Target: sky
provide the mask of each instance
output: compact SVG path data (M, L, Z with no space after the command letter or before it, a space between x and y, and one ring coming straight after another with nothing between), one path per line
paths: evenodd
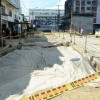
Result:
M28 14L28 10L31 9L58 9L57 5L60 5L60 9L64 9L64 5L66 0L20 0L21 2L21 4L22 12L27 15Z

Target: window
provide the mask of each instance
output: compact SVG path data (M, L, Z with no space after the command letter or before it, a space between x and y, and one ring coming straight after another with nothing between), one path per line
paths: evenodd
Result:
M49 13L46 13L46 15L49 15Z
M87 4L90 5L91 3L91 1L87 1Z
M96 13L92 14L95 16L93 17L96 17Z
M91 7L87 7L87 10L91 10Z
M97 9L97 7L93 7L93 11L96 11Z
M91 3L94 5L98 4L97 3L97 1L95 0Z
M94 18L94 23L96 23L96 18Z
M85 7L81 7L81 11L84 12L85 12Z
M85 6L85 1L81 1L81 5L84 6Z
M76 0L76 4L80 4L80 1L78 0Z
M76 7L76 11L79 11L79 7Z

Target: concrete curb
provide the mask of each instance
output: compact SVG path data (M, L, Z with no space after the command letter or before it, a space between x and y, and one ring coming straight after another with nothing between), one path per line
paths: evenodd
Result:
M11 52L17 49L20 50L22 48L23 44L17 44L17 45L10 48L9 47L4 50L3 49L0 53L0 57L2 57Z

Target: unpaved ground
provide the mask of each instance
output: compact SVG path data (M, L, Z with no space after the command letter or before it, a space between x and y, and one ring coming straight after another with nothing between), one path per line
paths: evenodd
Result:
M95 73L95 69L93 69L87 59L83 57L77 52L70 47L66 47L67 44L62 40L63 43L58 43L58 41L62 41L60 39L56 40L52 40L53 38L53 36L51 40L46 39L48 38L40 39L42 38L31 39L27 40L24 47L20 50L21 51L17 50L5 56L0 59L0 100L17 100L23 96L24 95L30 95L38 91L43 89L56 87L60 85L68 83L78 79L89 75ZM67 100L66 97L67 96L65 96L61 99L63 100ZM65 95L65 94L64 94L61 96ZM72 91L68 92L69 93Z
M100 100L100 88L88 87L90 86L86 87L82 87L71 91L69 91L59 96L52 99L50 100Z
M71 91L69 91L65 93L64 94L54 98L51 100L100 100L100 88L88 87L82 87Z

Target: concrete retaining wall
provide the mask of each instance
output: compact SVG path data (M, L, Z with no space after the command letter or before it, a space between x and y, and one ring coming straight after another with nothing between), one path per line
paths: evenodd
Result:
M20 49L22 48L22 44L17 44L19 45L14 46L11 48L9 48L9 47L4 50L0 52L0 57L4 56L9 53L17 49L21 50Z

